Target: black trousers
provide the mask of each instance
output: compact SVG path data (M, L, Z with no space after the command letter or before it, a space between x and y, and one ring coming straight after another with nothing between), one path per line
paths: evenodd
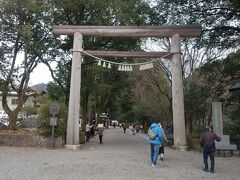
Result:
M210 157L211 167L211 169L209 170L214 171L215 161L215 151L208 151L204 150L203 153L203 157L205 168L206 169L208 169L208 155Z
M89 141L91 135L91 132L89 131L87 131L86 134L86 142L90 142Z
M161 146L159 149L159 154L163 153L164 155L164 146Z
M99 139L101 145L102 143L102 141L103 135L100 135L99 133Z

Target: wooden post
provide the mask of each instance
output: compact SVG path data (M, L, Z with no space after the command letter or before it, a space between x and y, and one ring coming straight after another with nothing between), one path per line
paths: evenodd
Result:
M69 149L77 149L80 147L79 140L79 121L80 101L80 96L81 76L81 55L80 51L82 50L82 44L83 36L79 32L75 32L77 33L74 33L73 52L72 64L71 69L71 79L70 90L69 107L68 114L67 131L66 148Z
M182 69L181 60L181 55L180 50L181 52L180 43L180 38L179 34L176 34L172 36L171 43L171 47L173 55L172 56L172 96L173 100L172 104L173 112L173 118L174 138L174 148L176 148L182 150L187 150L188 148L186 145L186 138L185 125L184 108L183 87Z

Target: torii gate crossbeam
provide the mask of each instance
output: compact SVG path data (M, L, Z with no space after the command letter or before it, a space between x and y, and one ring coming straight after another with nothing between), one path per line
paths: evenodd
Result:
M182 37L197 37L200 35L201 31L201 26L197 25L179 26L65 26L61 25L59 26L53 26L53 33L56 35L74 35L76 31L80 33L84 36L91 36L112 37L171 37L175 34L179 34Z
M80 147L79 142L79 120L80 98L81 72L81 60L82 42L83 36L91 36L114 37L171 37L172 67L172 95L173 103L172 101L173 115L174 139L174 147L181 150L186 150L187 148L185 126L184 108L183 89L183 85L180 48L180 43L181 37L196 37L200 36L202 27L198 25L192 25L190 26L122 26L53 26L53 33L56 35L74 35L72 64L71 79L70 90L69 107L68 116L67 135L66 148L71 149L77 149ZM106 51L104 56L110 56Z

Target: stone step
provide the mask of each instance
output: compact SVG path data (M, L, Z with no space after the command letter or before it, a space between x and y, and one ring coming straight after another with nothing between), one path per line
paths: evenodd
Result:
M229 135L217 135L222 138L221 139L220 143L229 144L230 144L230 140Z
M216 149L219 150L237 150L237 146L233 144L229 144L218 142L216 144Z

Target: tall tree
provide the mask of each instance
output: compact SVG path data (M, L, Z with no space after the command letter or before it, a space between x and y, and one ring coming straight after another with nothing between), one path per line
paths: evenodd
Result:
M202 94L207 95L206 88L202 88L203 91L199 92L199 86L194 83L203 78L200 74L195 72L207 63L210 64L222 58L232 51L236 51L239 47L240 19L240 10L237 2L233 0L227 1L215 0L217 1L208 1L199 0L195 1L185 0L183 1L171 0L165 1L155 1L151 3L156 12L157 16L150 21L154 24L169 25L189 25L200 24L203 28L201 37L192 40L186 39L182 39L182 45L181 49L182 53L182 57L183 77L186 78L185 87L185 92L186 120L187 120L186 124L190 127L192 126L192 119L200 115L195 116L198 112L202 112L205 120L211 116L211 111L200 111L198 109L205 109L202 107L209 107L206 109L211 109L209 103L205 104L206 101L201 102L192 97L201 94L201 97L207 97ZM191 105L195 103L198 101L199 107L193 109Z
M230 87L235 83L239 81L240 77L240 67L239 52L230 54L227 58L222 59L218 61L211 62L206 64L202 67L196 72L195 72L194 76L198 77L198 79L190 83L191 85L186 89L185 93L187 94L185 100L185 104L187 108L187 115L190 120L195 124L193 125L198 125L209 124L211 119L211 105L213 101L220 101L222 102L229 101L227 95ZM188 80L191 81L191 79Z
M214 0L216 1L204 0L199 0L193 1L187 0L183 1L171 0L165 1L156 1L156 4L155 8L158 13L158 17L154 21L154 23L158 24L157 19L162 19L163 24L187 25L192 24L198 24L202 25L203 29L202 40L203 46L210 46L222 48L237 47L239 46L240 21L240 11L236 4L234 7L231 1Z
M1 45L0 49L1 65L1 70L0 75L3 81L2 102L3 108L9 116L9 126L11 129L15 129L16 125L17 116L26 100L26 92L30 76L31 73L38 64L44 57L48 50L49 44L52 42L49 40L50 28L49 24L50 12L48 12L48 6L47 1L43 0L38 1L36 0L8 0L0 2L0 19L1 23L0 32L0 41ZM15 109L11 109L8 103L7 98L11 91L16 91L18 98L18 103ZM18 63L20 53L24 55L22 62Z

